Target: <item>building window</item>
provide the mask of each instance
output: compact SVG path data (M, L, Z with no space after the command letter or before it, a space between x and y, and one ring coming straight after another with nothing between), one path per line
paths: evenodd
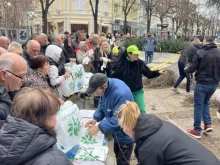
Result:
M105 13L108 12L108 0L105 0L104 5L104 11Z
M76 12L85 11L86 7L86 0L73 0L73 8L74 12Z

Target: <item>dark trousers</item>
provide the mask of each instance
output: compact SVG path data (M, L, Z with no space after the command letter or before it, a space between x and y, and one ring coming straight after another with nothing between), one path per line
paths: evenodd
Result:
M186 92L190 92L191 77L191 74L185 74L184 70L185 66L185 63L178 61L179 74L180 74L174 86L174 88L177 88L184 78L186 77L187 81L186 86Z
M120 145L120 147L118 143L114 143L114 152L116 156L116 159L117 165L128 165L130 164L130 160L133 149L134 144L132 141L132 143L125 145Z

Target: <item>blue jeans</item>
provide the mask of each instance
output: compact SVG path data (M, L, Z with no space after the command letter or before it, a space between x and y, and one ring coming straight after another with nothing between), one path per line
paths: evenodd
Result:
M179 75L179 76L174 86L174 88L177 88L184 78L186 77L187 82L186 85L186 92L190 92L190 87L192 74L185 74L184 70L185 66L185 63L178 61Z
M154 52L145 51L145 63L148 64L148 60L150 64L151 63L153 59L153 56Z
M211 97L214 93L217 88L218 85L212 85L196 84L194 91L194 128L196 132L200 134L202 130L201 125L201 120L203 120L204 124L211 124L211 119L210 115L209 102Z

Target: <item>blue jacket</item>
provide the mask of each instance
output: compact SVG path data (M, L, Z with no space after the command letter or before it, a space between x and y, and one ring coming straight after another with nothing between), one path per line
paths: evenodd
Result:
M115 141L122 145L131 143L133 140L121 130L123 129L119 127L117 117L116 115L118 111L118 108L127 101L134 101L133 96L130 89L129 88L123 81L113 78L109 78L108 81L108 86L107 90L105 94L101 95L99 102L98 107L93 117L98 123L100 120L99 127L102 133L111 132L112 132L114 137ZM106 120L102 119L106 118Z
M154 52L154 49L157 42L156 38L147 38L145 39L144 40L145 44L146 42L146 46L145 51Z

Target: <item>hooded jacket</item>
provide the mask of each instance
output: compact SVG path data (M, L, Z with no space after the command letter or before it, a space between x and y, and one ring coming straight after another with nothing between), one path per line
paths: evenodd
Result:
M220 165L219 161L214 154L202 145L187 135L182 131L178 128L169 122L160 120L159 118L153 115L145 114L141 114L138 119L135 131L135 138L136 144L135 153L138 160L138 165Z
M196 71L195 78L196 82L199 84L213 85L217 85L219 83L220 79L220 51L217 47L215 43L211 43L204 45L202 49L198 50L193 57L193 59L191 65L187 68L185 69L185 73L192 73Z
M191 63L194 55L195 55L196 51L197 51L203 47L202 44L192 44L185 48L181 54L181 55L178 61L182 62L183 63Z
M9 115L10 109L12 102L12 101L6 89L1 85L0 86L0 128L2 127L8 115Z
M119 127L117 117L116 115L118 111L118 108L127 101L133 101L133 97L131 92L129 88L127 87L125 83L120 80L112 78L108 78L108 86L107 90L105 94L101 95L98 105L98 107L93 116L96 121L100 122L99 125L98 125L102 133L112 132L115 140L115 144L117 142L122 145L132 143L133 141L130 137L123 132L123 130ZM104 120L102 119L107 118Z
M123 54L121 59L118 64L117 67L112 75L113 78L117 78L125 82L131 90L133 92L135 92L141 90L143 87L142 79L142 75L143 75L148 78L154 78L160 76L160 74L158 70L156 71L151 71L142 60L138 59L137 61L130 61L128 56L124 54L126 54L127 53Z
M53 147L56 142L56 138L48 134L41 128L37 126L31 124L21 119L15 118L11 116L8 116L6 122L0 131L0 165L24 165L28 164L31 160L35 160L30 164L35 165L73 165L66 157L63 152Z

